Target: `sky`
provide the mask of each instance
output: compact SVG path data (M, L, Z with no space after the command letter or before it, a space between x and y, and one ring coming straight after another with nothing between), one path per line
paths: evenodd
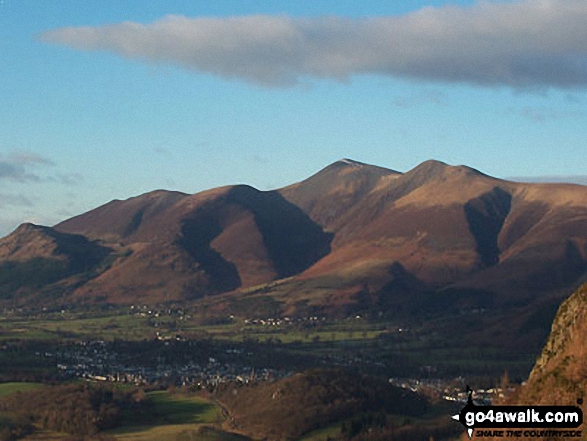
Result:
M247 184L266 191L300 181L343 157L404 172L429 159L468 165L495 177L587 183L587 3L583 0L434 0L371 1L329 0L174 0L158 1L136 0L0 0L0 236L6 235L24 221L49 226L113 200L129 198L158 188L193 193L224 185Z

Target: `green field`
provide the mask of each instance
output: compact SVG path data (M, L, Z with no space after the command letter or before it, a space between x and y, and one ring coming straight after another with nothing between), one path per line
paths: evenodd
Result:
M145 428L139 431L122 435L118 435L114 434L117 440L124 441L242 441L249 440L249 438L230 433L204 425L186 424L182 425L164 425Z
M279 341L284 344L296 342L336 342L352 340L368 340L375 339L386 331L373 326L372 328L358 330L346 329L341 329L339 326L327 325L319 329L313 330L304 330L293 327L280 329L273 329L269 327L257 327L239 328L232 326L198 327L197 329L201 332L205 333L215 339L220 340L239 342L248 339L252 339L261 342L265 342L273 340Z
M12 382L7 383L0 383L0 397L8 395L17 392L25 392L43 387L43 385L39 383Z
M219 407L204 398L192 396L172 395L165 391L158 391L147 394L153 401L155 416L148 421L141 420L140 416L134 415L126 415L122 427L106 432L122 441L154 441L161 440L182 441L201 440L230 440L229 435L219 430L207 429L208 425L219 425L223 420L222 413Z
M67 313L60 315L20 318L22 317L0 317L0 340L61 340L85 338L107 340L115 339L133 341L153 338L158 332L162 335L173 336L177 334L200 338L210 338L221 341L238 342L248 339L253 339L261 342L276 340L284 343L322 341L368 340L376 338L385 332L385 326L370 324L362 320L352 320L342 323L321 323L307 327L300 325L269 326L245 325L243 320L237 319L231 322L219 325L201 325L198 318L177 320L177 317L153 317L119 312L96 317L87 317L82 314Z
M111 340L115 338L130 340L137 340L152 336L155 331L146 318L140 316L124 314L87 318L82 316L68 315L53 317L27 318L0 318L0 339L4 340L13 339L62 339L86 337L97 339Z
M337 422L330 425L313 431L306 435L302 437L299 441L327 441L328 437L332 437L340 435L342 423L341 422Z
M172 395L168 392L164 391L150 392L148 396L152 398L158 417L157 423L182 424L208 424L220 422L222 418L221 411L217 406L206 399L194 396Z
M400 331L401 325L382 322L371 322L360 317L336 320L309 319L286 322L282 319L279 326L266 319L265 324L247 322L241 317L226 318L214 320L197 311L168 313L163 309L157 311L139 307L135 309L123 308L100 311L70 311L29 314L11 312L0 315L0 341L68 343L82 340L95 340L139 342L156 339L174 339L178 335L190 341L212 342L241 348L251 344L261 344L265 346L256 352L256 358L266 364L272 362L262 353L278 347L281 352L302 361L296 368L303 369L324 361L319 357L337 358L341 361L369 359L371 364L388 367L384 374L391 376L411 376L423 366L433 366L436 376L490 376L498 378L507 370L514 379L525 378L534 361L535 353L506 353L501 349L467 347L464 335L456 333L447 337L436 331L436 327L429 323L419 324L408 331ZM6 380L35 380L34 373L42 371L51 360L29 356L25 363L25 353L18 354L23 361L15 366L13 355L0 352L0 373L11 372ZM28 377L15 376L20 372L31 372ZM442 327L447 323L436 323Z

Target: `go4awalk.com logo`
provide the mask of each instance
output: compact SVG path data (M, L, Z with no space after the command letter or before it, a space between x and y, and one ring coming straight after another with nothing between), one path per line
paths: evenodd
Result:
M581 437L581 430L576 429L583 423L583 414L581 408L574 406L483 406L474 404L472 397L472 391L468 388L468 402L462 410L451 418L464 425L470 438L474 435L481 437L519 437L556 438L565 439Z

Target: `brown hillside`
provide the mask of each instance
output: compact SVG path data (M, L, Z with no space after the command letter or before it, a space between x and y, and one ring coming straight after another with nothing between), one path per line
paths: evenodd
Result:
M314 370L298 374L272 383L266 382L242 386L232 383L220 385L215 396L229 412L233 424L250 436L255 438L279 441L294 440L306 433L334 422L342 421L358 413L371 412L382 412L407 416L420 416L428 409L429 405L425 399L409 391L392 386L386 381L359 374L354 375L340 370Z
M520 184L494 179L465 166L454 167L435 161L427 161L404 175L393 174L378 178L378 184L363 190L361 197L327 226L334 233L332 252L303 274L309 278L327 275L350 276L353 284L366 279L377 281L376 275L384 273L397 261L407 271L432 288L480 289L515 297L512 301L526 300L537 291L553 293L571 286L587 268L587 210L585 206L587 189L581 186L561 185ZM294 201L295 188L288 188L287 197ZM381 287L375 282L374 290Z
M333 223L335 223L364 197L376 187L387 181L400 177L401 173L384 168L365 164L347 159L343 159L328 166L304 181L288 186L278 191L283 197L301 209L317 223L330 231Z
M77 265L91 265L104 256L106 250L98 245L79 235L61 233L51 228L25 223L20 226L8 236L0 239L0 260L24 262L36 258L51 258L68 260Z
M58 232L51 228L28 224L23 224L7 237L0 239L0 298L19 301L20 296L28 293L49 292L52 284L79 274L86 273L97 269L112 251L89 240L83 236ZM60 288L61 293L66 291L70 288L67 283ZM71 284L76 282L72 279Z
M81 234L94 239L100 239L105 241L114 240L123 241L133 235L152 219L163 213L167 209L188 195L182 193L158 190L123 201L115 200L88 212L64 221L54 227L58 230L69 233Z
M267 282L302 272L329 251L330 235L326 234L299 209L287 201L276 192L261 192L246 185L216 189L189 196L175 193L157 192L108 204L56 226L61 231L84 232L94 237L124 245L129 254L108 270L76 291L76 296L83 298L105 297L110 302L132 302L138 300L152 302L183 299L190 300L208 295Z
M406 305L418 315L418 310L450 311L483 310L493 316L482 336L470 331L473 340L485 339L525 347L538 347L546 336L548 323L558 305L577 285L587 272L587 187L577 185L527 184L497 180L466 166L452 166L436 161L428 161L404 174L340 162L336 163L303 182L281 190L288 199L297 203L315 220L327 219L324 228L333 233L332 251L295 280L273 289L275 297L288 305L301 304L328 311L337 303L347 310L354 303L361 310L406 312ZM338 197L332 190L339 175L344 175L345 188L369 172L373 179L360 187L360 195L330 218L324 208ZM307 198L315 184L314 199L309 203Z

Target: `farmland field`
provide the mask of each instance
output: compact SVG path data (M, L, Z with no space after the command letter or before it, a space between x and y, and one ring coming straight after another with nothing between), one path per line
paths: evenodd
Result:
M141 421L137 425L133 415L126 415L122 426L106 433L116 436L119 441L183 440L200 439L218 440L231 439L221 437L229 435L219 430L205 429L210 425L220 424L223 420L221 409L213 403L203 398L192 396L173 395L165 391L157 391L147 394L153 401L155 417L149 421ZM195 434L205 435L196 437Z
M0 383L0 397L8 395L17 392L25 392L43 387L43 385L39 383L17 382L10 382L6 383Z

